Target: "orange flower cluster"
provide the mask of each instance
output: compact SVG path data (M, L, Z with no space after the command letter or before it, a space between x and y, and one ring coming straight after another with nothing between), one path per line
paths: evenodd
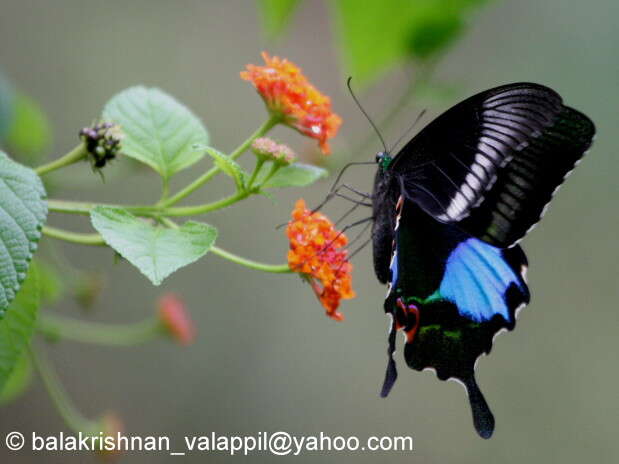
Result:
M241 77L253 84L263 99L270 112L280 116L285 124L297 130L303 134L318 140L320 147L324 154L329 154L331 150L327 141L335 136L342 122L341 118L336 114L332 112L330 99L315 88L302 73L301 69L290 61L276 57L271 57L264 51L262 55L266 66L247 65L246 70L240 73Z
M195 340L196 334L196 328L187 311L184 302L177 296L173 294L166 294L159 299L159 317L161 322L168 332L170 336L183 345L189 345Z
M290 242L290 249L288 253L288 264L292 270L299 273L308 280L321 303L325 308L328 316L340 322L345 317L337 310L341 299L349 299L355 296L352 286L352 265L347 258L347 251L340 249L348 243L347 237L336 230L333 224L325 215L317 212L313 213L307 209L304 199L298 199L292 214L292 219L288 224L286 232Z

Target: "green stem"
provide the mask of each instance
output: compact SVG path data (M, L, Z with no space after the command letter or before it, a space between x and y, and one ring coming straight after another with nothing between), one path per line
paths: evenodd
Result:
M41 313L37 322L37 331L51 337L65 339L83 343L110 346L131 346L141 344L152 340L165 332L159 320L155 318L148 318L140 322L129 324L109 324L83 321L47 313Z
M223 258L243 266L253 269L274 273L288 273L292 272L287 264L277 265L266 264L258 262L245 258L239 256L215 246L212 246L209 251ZM177 229L178 225L170 219L163 217L160 221L171 228Z
M100 234L94 233L89 234L73 232L47 226L43 226L43 234L47 236L73 243L88 245L106 245Z
M283 166L281 163L274 162L269 172L268 173L262 181L261 186L265 184L266 184L266 182L272 178L275 173Z
M259 157L257 160L254 170L251 175L247 183L247 189L250 189L255 181L257 177L265 162L265 160L263 157Z
M216 166L210 169L197 179L175 194L163 202L162 201L162 206L168 207L177 203L201 187L222 170ZM272 116L247 139L230 154L231 159L236 159L246 151L255 139L263 136L271 130L276 124L280 122L280 117Z
M85 418L78 410L69 398L56 373L45 357L42 353L36 353L34 349L30 348L30 356L34 366L38 372L49 395L52 401L66 425L76 433L83 432L90 432L98 429L98 424Z
M85 202L62 200L57 200L51 199L47 201L49 211L71 214L89 215L91 210L97 206L102 206L118 208L122 208L137 215L150 217L159 215L161 211L160 207L153 206L131 205L123 205Z
M158 203L159 205L163 203L169 195L170 191L169 186L169 180L167 177L163 177L162 180L162 191L160 199Z
M75 163L87 157L87 151L85 145L82 143L69 152L63 156L57 159L46 164L40 166L35 169L35 171L38 175L42 175Z
M170 228L175 229L179 229L179 226L172 220L166 217L159 217L159 219L160 223L169 227Z
M287 264L275 265L260 263L234 254L213 245L209 251L223 258L238 264L249 268L272 273L290 273L292 272Z
M179 216L190 216L202 214L214 211L229 206L246 198L254 192L245 190L246 191L240 191L232 195L213 202L200 205L168 208L161 210L161 215L174 217Z

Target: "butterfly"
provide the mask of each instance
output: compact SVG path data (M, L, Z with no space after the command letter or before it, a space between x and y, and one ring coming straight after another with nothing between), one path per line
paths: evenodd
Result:
M454 379L462 383L467 391L475 427L480 437L489 438L495 429L494 417L475 379L475 368L479 356L490 353L494 337L502 331L514 329L518 312L531 300L526 280L527 258L518 243L541 218L554 193L591 145L595 130L592 121L579 111L563 105L561 97L549 87L531 83L514 83L490 89L468 98L439 116L416 135L392 158L388 152L378 152L372 202L373 217L372 232L374 270L379 281L389 286L383 309L392 317L388 340L388 362L381 396L387 397L398 376L394 355L397 331L405 334L404 357L407 365L414 370L434 369L440 380Z

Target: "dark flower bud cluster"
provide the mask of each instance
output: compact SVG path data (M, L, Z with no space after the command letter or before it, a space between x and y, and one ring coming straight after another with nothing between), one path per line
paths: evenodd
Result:
M80 138L84 143L94 168L99 169L105 166L107 162L115 158L120 153L122 135L119 126L110 122L103 122L81 129L79 133Z

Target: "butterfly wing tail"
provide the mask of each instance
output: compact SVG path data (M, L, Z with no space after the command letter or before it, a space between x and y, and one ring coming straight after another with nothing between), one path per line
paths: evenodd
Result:
M395 351L396 337L397 332L395 320L394 318L388 340L388 362L386 370L385 377L381 391L380 396L385 399L388 396L396 381L398 376L396 364L393 355Z
M491 437L494 431L495 425L495 421L494 416L489 407L484 396L479 388L473 374L462 380L467 391L468 396L472 413L473 421L476 430L482 438L487 439Z

